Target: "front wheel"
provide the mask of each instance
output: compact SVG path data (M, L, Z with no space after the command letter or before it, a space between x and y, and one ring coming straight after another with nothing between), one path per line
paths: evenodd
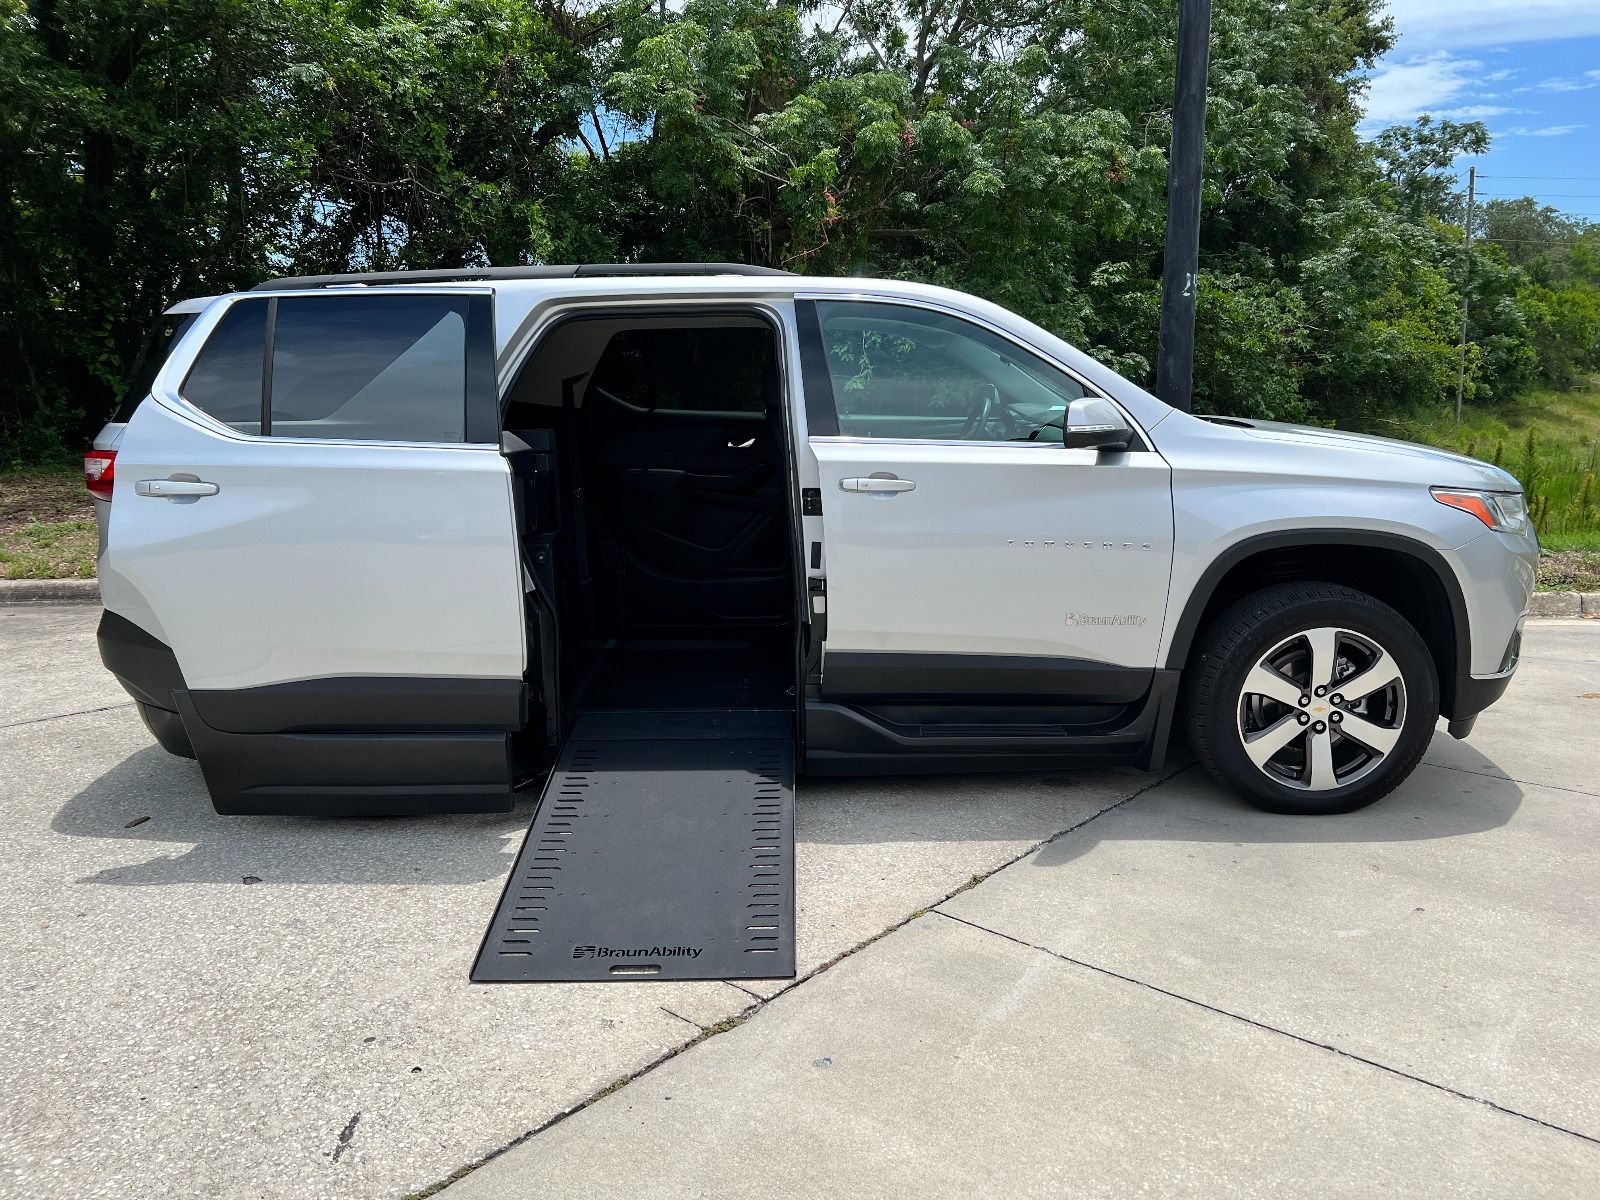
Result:
M1215 776L1260 808L1279 813L1322 814L1349 812L1378 801L1412 773L1431 739L1440 706L1437 674L1430 652L1413 627L1393 609L1365 593L1329 583L1296 583L1269 587L1237 602L1213 621L1201 637L1187 674L1185 707L1191 744L1200 760Z

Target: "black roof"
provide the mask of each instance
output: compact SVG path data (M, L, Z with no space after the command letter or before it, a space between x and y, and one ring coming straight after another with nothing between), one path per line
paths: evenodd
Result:
M360 284L368 285L446 283L539 279L593 278L627 276L698 276L721 275L761 276L790 276L794 273L774 268L741 264L704 262L700 263L639 263L457 268L390 272L354 273L287 277L264 281L251 290L296 290Z

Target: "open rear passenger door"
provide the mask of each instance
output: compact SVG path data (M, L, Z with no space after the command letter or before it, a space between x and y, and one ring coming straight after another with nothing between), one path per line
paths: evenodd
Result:
M151 708L179 713L219 812L370 813L504 810L512 804L509 738L525 720L523 594L508 464L501 454L491 291L410 286L252 294L219 300L200 316L132 418L119 450L102 584L107 613L100 638L108 664Z

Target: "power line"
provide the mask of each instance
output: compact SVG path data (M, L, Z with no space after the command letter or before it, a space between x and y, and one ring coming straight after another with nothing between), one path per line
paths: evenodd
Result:
M1585 177L1581 176L1562 176L1485 174L1478 177L1482 179L1530 179L1552 181L1600 182L1600 176Z
M1530 194L1517 192L1509 193L1490 193L1480 192L1479 195L1486 195L1496 198L1524 198L1540 200L1557 199L1600 199L1600 194L1543 194L1536 196Z

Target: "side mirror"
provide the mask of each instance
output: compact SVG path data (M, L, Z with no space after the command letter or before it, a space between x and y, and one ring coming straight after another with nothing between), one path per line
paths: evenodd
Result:
M1071 401L1064 430L1063 444L1067 448L1093 449L1101 451L1125 451L1134 440L1134 431L1117 407L1109 401L1101 398L1089 397Z

